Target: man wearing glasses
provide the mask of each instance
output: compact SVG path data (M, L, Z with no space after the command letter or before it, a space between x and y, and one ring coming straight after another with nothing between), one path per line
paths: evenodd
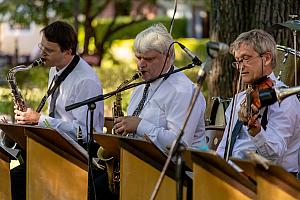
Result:
M73 140L77 141L77 132L80 128L82 131L83 142L87 142L87 129L88 125L86 120L88 108L85 106L67 112L64 108L68 105L79 102L98 95L102 93L102 88L101 83L96 74L90 65L77 55L77 35L73 28L68 23L57 21L41 29L42 39L39 45L41 52L41 57L44 61L45 66L51 67L49 74L48 94L45 99L49 96L49 105L48 103L49 116L35 111L34 109L28 108L26 112L15 110L15 119L18 124L36 124L39 126L49 126L61 133L70 136ZM12 191L13 199L25 199L25 164L12 170ZM102 133L104 121L104 109L103 102L97 102L94 112L93 124L96 132Z
M232 101L226 111L226 121L227 123L222 140L217 149L217 153L227 160L230 157L236 157L241 159L245 158L247 151L253 151L276 164L280 165L288 171L295 174L298 170L298 151L300 144L300 103L295 95L288 97L280 104L277 102L271 105L265 106L261 108L247 97L253 97L251 92L255 91L255 87L266 83L270 87L279 87L285 85L276 79L273 70L276 65L276 44L274 38L269 34L262 30L255 29L241 34L238 37L231 45L231 52L237 61L232 64L240 73L242 83L248 85L248 89L237 94L235 103L236 108L232 109L233 103ZM228 133L230 117L233 110L231 133ZM227 137L232 134L229 141Z

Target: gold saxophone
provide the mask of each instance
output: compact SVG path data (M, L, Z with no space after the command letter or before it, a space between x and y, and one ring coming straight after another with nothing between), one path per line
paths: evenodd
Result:
M44 62L42 58L38 58L38 59L34 61L31 65L28 66L22 65L17 66L9 70L7 77L7 80L11 89L11 92L13 99L14 104L16 109L22 111L26 111L27 109L27 107L19 89L16 82L15 73L21 71L25 71L30 69L39 65L43 65ZM2 132L1 137L2 141L1 142L6 146L10 148L12 148L15 144L12 140L7 137L6 137L4 132Z
M114 96L116 97L116 101L114 103L112 110L112 115L114 121L116 118L124 116L124 114L122 108L122 96L121 92L119 92ZM117 89L118 90L119 90L131 83L133 81L141 77L142 75L142 73L141 72L137 72L131 77L133 78L124 81ZM113 134L117 134L116 130L114 129L112 130Z
M118 158L115 158L108 154L106 150L102 147L101 146L98 150L97 154L99 159L105 162L108 178L109 187L110 191L116 194L118 194L119 190L120 176L120 164ZM118 117L124 116L124 114L122 110L122 99L121 92L120 92L115 95L116 96L116 100L114 103L112 110L113 120ZM141 77L142 76L141 72L136 72L138 73L134 74L132 78L124 81L117 89L117 90L121 89L129 84L133 81ZM113 129L113 134L117 134L116 130Z

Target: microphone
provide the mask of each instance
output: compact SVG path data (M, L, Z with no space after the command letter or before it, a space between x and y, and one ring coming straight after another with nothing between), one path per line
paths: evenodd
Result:
M200 66L202 63L199 58L195 55L187 48L182 44L178 42L177 42L181 48L181 49L185 51L185 52L192 60L194 64Z
M259 91L259 97L261 104L262 107L269 105L271 105L277 101L277 96L275 90L276 89L271 88L269 89L264 89Z
M228 53L229 51L229 46L227 44L220 42L215 42L209 41L209 43L208 41L206 45L209 51L210 49L213 50L217 51L219 55L223 55Z

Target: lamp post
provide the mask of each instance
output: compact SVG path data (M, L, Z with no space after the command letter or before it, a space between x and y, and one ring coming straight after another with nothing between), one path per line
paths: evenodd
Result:
M15 46L13 60L13 64L15 67L18 63L19 51L18 43L19 43L18 41L19 37L18 39L19 35L19 29L15 29L14 32L14 48Z

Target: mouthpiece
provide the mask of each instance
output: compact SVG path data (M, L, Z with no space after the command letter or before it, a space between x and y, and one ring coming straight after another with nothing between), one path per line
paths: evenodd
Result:
M141 77L142 75L143 74L139 71L138 71L133 75L132 80L135 80Z
M32 64L31 63L32 67L35 67L40 65L44 65L44 63L45 59L41 58L36 59Z

